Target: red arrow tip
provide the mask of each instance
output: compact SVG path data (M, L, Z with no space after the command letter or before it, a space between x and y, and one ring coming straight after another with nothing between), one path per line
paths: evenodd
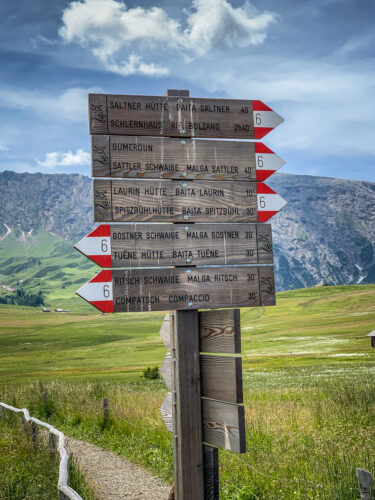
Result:
M89 237L109 237L110 235L110 225L108 224L103 224L99 226L93 231L87 236Z
M113 313L114 311L113 306L113 302L112 300L108 300L106 301L94 301L90 302L91 304L101 311L105 313Z
M253 100L253 111L274 111L260 100Z

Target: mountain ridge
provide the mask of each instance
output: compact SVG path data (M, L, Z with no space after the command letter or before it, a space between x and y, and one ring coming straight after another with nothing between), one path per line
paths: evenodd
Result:
M337 285L375 282L375 183L296 174L276 173L265 182L287 200L288 204L272 220L277 288L281 290L325 284ZM11 171L0 172L0 246L5 244L10 235L21 245L26 245L41 230L69 242L75 243L93 228L91 179L81 174L16 173Z

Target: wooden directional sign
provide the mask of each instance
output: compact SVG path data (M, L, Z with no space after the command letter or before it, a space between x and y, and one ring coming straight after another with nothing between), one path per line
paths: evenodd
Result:
M200 180L189 182L166 180L103 180L95 179L94 184L94 219L98 222L236 222L265 222L278 212L287 202L264 183L217 181L206 181Z
M160 409L160 412L164 421L168 431L173 432L173 394L170 392L168 392L164 399Z
M177 266L198 265L273 264L272 232L270 224L202 224L198 226L189 224L131 224L102 224L76 244L75 248L101 266L114 268L125 267Z
M243 403L242 373L242 358L233 356L218 356L206 354L200 356L201 396L213 399L234 403ZM166 385L169 390L173 390L173 378L171 353L168 352L163 361L160 372Z
M103 271L79 289L76 293L103 312L129 312L163 310L176 310L206 308L267 306L275 304L275 295L273 266L237 267L204 267L187 269L181 268L170 268Z
M198 311L199 325L200 351L206 353L218 353L237 354L241 352L240 309L223 309L222 310L202 311ZM171 335L171 330L173 326L173 315L169 313L165 315L159 334L167 349L171 350L172 346Z
M202 399L203 441L210 445L224 448L239 453L246 453L246 439L245 426L244 407L241 405L235 405L224 402L206 399Z
M241 340L240 317L240 313L239 309L224 309L215 311L199 311L199 318L200 344L200 351L207 353L224 353L233 354L241 352Z
M230 450L239 453L246 453L246 440L244 410L244 406L208 399L202 399L203 441L208 444ZM172 405L173 397L172 393L168 393L164 400L160 410L167 428L171 432L173 432L173 422Z
M284 161L264 144L257 142L205 140L167 138L97 135L92 135L92 177L146 178L153 179L177 179L194 180L194 179L263 181L284 165Z
M260 139L284 121L279 115L261 101L257 100L243 100L158 96L120 95L89 94L89 110L90 134L142 135L176 137L221 138Z

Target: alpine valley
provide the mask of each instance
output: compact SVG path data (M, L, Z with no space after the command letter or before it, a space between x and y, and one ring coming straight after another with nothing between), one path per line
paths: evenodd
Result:
M28 305L39 305L37 297L43 295L45 305L60 308L88 310L89 306L75 296L74 291L99 271L97 266L73 249L73 244L93 229L91 179L81 175L16 173L5 171L0 173L0 301L12 300L16 303ZM277 289L282 290L323 285L375 283L375 183L286 174L275 174L265 182L289 202L279 214L272 219Z

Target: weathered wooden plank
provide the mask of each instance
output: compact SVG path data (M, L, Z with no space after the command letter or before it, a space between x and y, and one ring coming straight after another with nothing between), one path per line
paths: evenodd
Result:
M219 180L238 180L263 181L284 165L285 161L261 143L237 141L204 140L148 137L136 136L93 135L91 139L92 163L92 177L101 177L133 178L156 179L175 179L194 180L198 179Z
M241 352L240 309L227 309L229 310L199 311L200 333L200 348L201 352L214 353L225 353L232 354Z
M227 449L239 453L246 453L246 442L245 426L244 407L241 405L235 405L219 401L207 399L202 399L203 441L210 445Z
M168 351L171 351L172 347L171 342L171 320L170 315L168 312L165 316L159 332L159 334L162 340Z
M201 383L201 395L208 398L233 403L243 403L242 369L242 361L241 357L226 356L204 355L200 354Z
M160 373L168 389L171 391L173 390L173 383L172 364L171 353L167 352L160 369Z
M240 309L224 309L223 310L203 311L199 311L199 324L200 346L200 351L206 353L224 353L233 354L241 352ZM171 318L169 313L166 314L161 327L159 333L166 347L169 351L172 349L171 340Z
M173 432L173 394L170 392L168 392L164 399L162 404L160 410L161 415L165 423L166 427L168 431Z
M102 271L78 290L77 294L103 312L129 312L163 310L176 310L201 308L252 307L262 305L271 305L273 291L262 291L262 303L259 285L259 274L258 267L234 267L170 268ZM270 275L266 280L271 280Z
M126 224L103 224L87 235L76 244L75 248L98 264L102 267L120 268L173 266L204 265L270 264L273 260L271 237L271 226L267 224L219 224L203 223L198 226L190 224L173 224L128 223ZM261 235L264 241L259 241Z
M201 396L231 403L243 403L242 373L242 359L239 357L204 355L200 355L201 387ZM168 352L163 361L160 371L166 385L169 390L173 390L173 378L171 353Z
M366 470L361 468L356 468L358 483L359 487L360 497L361 500L372 500L372 496L371 492L372 486L372 476L370 472Z
M271 224L256 224L257 238L257 255L259 264L273 264L273 252L272 233Z
M274 274L274 270L273 266L259 266L259 276L261 304L264 306L272 306L276 304L275 289Z
M203 445L204 465L204 476L205 500L219 500L219 466L218 449L209 445Z
M142 135L176 137L260 139L283 121L279 115L260 101L224 99L194 98L183 96L151 96L129 95L111 95L89 94L90 134ZM105 98L107 103L106 111L103 105Z
M226 449L239 453L246 453L246 440L245 425L244 408L242 405L238 405L202 398L203 441L209 445ZM173 433L172 420L172 393L168 393L163 403L161 411L168 430Z
M176 430L177 438L175 442L175 484L176 498L185 499L204 500L203 450L202 445L202 423L200 389L199 339L198 310L193 311L179 311L174 314L174 341L176 353L176 369L175 373L176 381L175 387L176 393Z
M95 129L95 133L102 134L106 134L108 129L107 114L107 98L105 94L89 94L89 121L90 131Z
M183 182L175 180L133 180L129 179L113 180L94 179L94 219L98 222L228 222L265 222L279 211L287 203L284 199L263 183L224 181L210 181L200 180Z
M95 179L94 184L94 217L97 222L200 222L258 222L257 190L256 183L240 183L225 181L203 181L185 182L165 180L103 180Z

